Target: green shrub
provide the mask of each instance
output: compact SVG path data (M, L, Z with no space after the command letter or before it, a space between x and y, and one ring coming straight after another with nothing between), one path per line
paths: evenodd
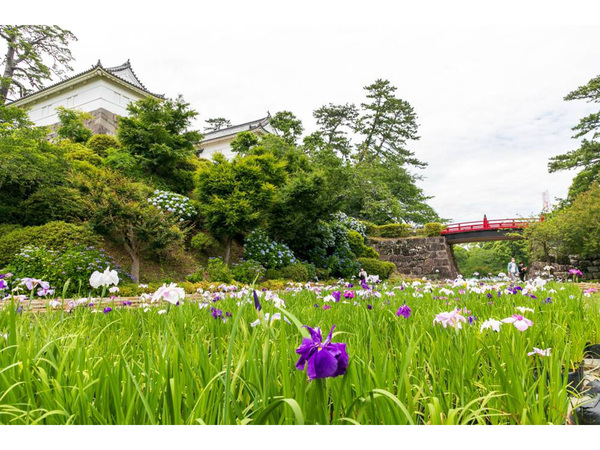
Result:
M242 261L232 267L231 271L234 279L240 283L251 284L256 280L257 282L261 281L264 276L266 271L264 267L256 261L250 260L248 261Z
M441 223L426 223L424 226L424 231L425 235L430 237L437 236L441 235L441 232L444 227Z
M190 242L190 246L192 249L201 253L205 253L218 247L219 244L218 241L208 234L203 232L199 232L193 236Z
M90 289L89 278L94 271L103 271L108 267L120 271L120 279L124 276L112 258L103 251L90 247L72 247L61 250L53 250L42 247L25 246L13 259L8 269L17 278L29 277L41 279L50 283L52 287L57 289L57 294L61 293L65 283L70 280L68 291L70 293L78 292L85 295Z
M363 236L359 232L352 230L348 230L348 242L353 253L358 256L361 256L363 251L364 251L365 245Z
M34 193L22 204L20 214L25 224L32 225L41 225L48 222L60 220L67 221L78 221L84 219L89 213L86 203L78 190L69 187L57 185L58 186L46 186L39 189Z
M329 279L331 277L331 273L329 269L325 268L316 268L315 271L315 277L319 280L321 281Z
M218 282L229 283L233 280L233 276L229 267L221 258L209 258L207 270L209 277L210 281L214 281Z
M108 148L113 148L117 149L121 147L120 143L116 137L109 135L93 135L87 142L86 146L96 154L102 157L106 157L108 153Z
M0 237L0 267L7 265L21 249L29 245L33 246L44 247L54 250L81 245L88 245L99 246L102 242L99 236L95 234L86 226L75 225L59 221L54 221L40 226L26 227L16 229Z
M368 275L376 275L383 279L387 279L393 273L396 268L395 264L386 261L382 261L378 259L370 258L358 258L358 261L362 268L366 271Z
M367 236L375 237L392 238L408 237L412 232L412 228L409 224L392 223L394 224L378 225L369 224L366 230Z
M80 144L72 144L72 145L66 155L67 159L71 160L82 161L88 162L94 166L99 167L102 163L102 158L90 149Z
M0 224L0 238L5 235L17 229L21 228L21 226L17 224Z
M309 280L309 272L305 266L306 265L299 263L286 266L281 269L281 274L284 279L289 279L295 281L301 282L305 282Z
M365 246L363 250L360 255L357 256L365 258L379 259L380 255L379 254L373 247Z
M267 269L264 276L265 280L278 280L283 279L283 274L282 276L281 270L273 268L269 268L271 269Z
M200 268L195 272L186 276L186 281L187 281L191 283L198 283L204 281L205 277L205 273L204 268Z

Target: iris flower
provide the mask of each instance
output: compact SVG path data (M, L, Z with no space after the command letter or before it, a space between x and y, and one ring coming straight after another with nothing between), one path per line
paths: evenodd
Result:
M532 356L533 355L538 354L541 356L549 357L550 355L551 348L548 348L544 350L534 347L533 346L533 351L528 353L528 356Z
M183 288L177 287L176 283L172 283L168 286L165 284L161 287L153 294L152 299L153 303L161 299L161 298L170 303L174 305L178 304L180 300L183 300L185 296L185 292Z
M449 312L443 312L437 315L432 324L440 323L445 329L449 326L453 328L462 329L462 322L466 322L466 319L460 313L459 308Z
M518 314L514 314L512 317L506 318L501 321L504 323L512 323L518 330L523 332L533 325L533 321L530 320Z
M310 332L311 338L303 338L302 344L295 352L301 356L295 365L298 370L303 370L307 365L307 373L310 380L321 378L335 377L345 374L347 367L349 358L346 349L346 343L331 343L332 336L335 324L331 329L324 343L320 327L315 329L305 326Z
M486 329L492 329L496 332L499 332L502 322L494 319L488 319L482 323L481 328L480 326L480 331L482 331Z
M101 286L107 287L111 285L118 285L119 281L118 274L116 270L111 270L108 266L103 273L97 272L99 271L94 271L90 277L89 284L95 289Z
M404 304L398 310L396 314L398 316L402 316L406 319L408 319L411 315L411 309L408 305Z

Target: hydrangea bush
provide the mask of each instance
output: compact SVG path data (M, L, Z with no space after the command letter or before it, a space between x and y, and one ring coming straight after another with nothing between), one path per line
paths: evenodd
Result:
M345 227L350 230L353 230L359 233L364 237L366 236L366 224L358 219L351 217L340 211L334 216L336 221L341 223Z
M153 194L148 200L148 203L161 210L167 213L170 213L174 215L182 222L186 220L191 220L197 213L196 209L193 205L188 197L172 192L156 189Z
M270 238L263 230L256 229L247 236L245 240L244 251L244 256L246 260L252 260L257 262L266 268L279 268L293 264L296 260L294 254L289 247L284 244L278 243Z
M329 270L331 276L351 277L356 276L359 270L359 264L356 260L356 256L351 249L348 228L339 221L329 223L322 222L317 225L321 241L310 252L310 260L315 266Z

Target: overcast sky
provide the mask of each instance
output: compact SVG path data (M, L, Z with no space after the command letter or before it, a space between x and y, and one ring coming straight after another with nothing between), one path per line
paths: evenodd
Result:
M547 189L551 198L565 196L574 172L548 174L547 158L578 147L570 129L583 116L598 108L583 102L563 102L564 95L600 73L598 10L585 2L570 2L568 7L550 1L529 3L526 8L518 2L502 2L503 9L485 9L484 2L419 2L419 6L373 0L361 2L314 1L172 2L97 2L82 8L82 2L33 2L30 15L20 9L20 22L57 23L75 33L80 40L72 46L76 72L86 70L100 58L105 66L118 65L129 58L137 75L149 90L171 96L181 94L200 113L199 128L208 117L224 116L236 124L265 116L267 111L291 110L303 121L306 131L314 131L313 110L326 103L362 102L364 86L381 77L389 80L398 88L397 95L410 103L418 115L420 141L409 144L419 159L429 162L420 183L437 212L443 217L457 221L498 218L528 216L542 210L542 192Z

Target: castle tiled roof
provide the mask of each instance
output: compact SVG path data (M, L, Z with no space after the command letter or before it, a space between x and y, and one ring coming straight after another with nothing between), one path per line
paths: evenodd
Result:
M91 73L97 70L101 70L111 76L113 76L124 82L133 86L138 89L140 89L153 97L164 98L164 95L151 92L141 82L133 70L129 60L118 66L106 68L103 65L99 59L98 62L89 69L67 78L45 87L37 91L31 93L9 103L19 103L24 100L69 82L77 78Z
M250 131L258 129L261 129L267 132L271 132L266 128L268 125L271 117L272 116L268 115L260 119L236 125L222 129L205 133L204 138L202 142L207 142L223 138L228 136L235 135L243 131Z

